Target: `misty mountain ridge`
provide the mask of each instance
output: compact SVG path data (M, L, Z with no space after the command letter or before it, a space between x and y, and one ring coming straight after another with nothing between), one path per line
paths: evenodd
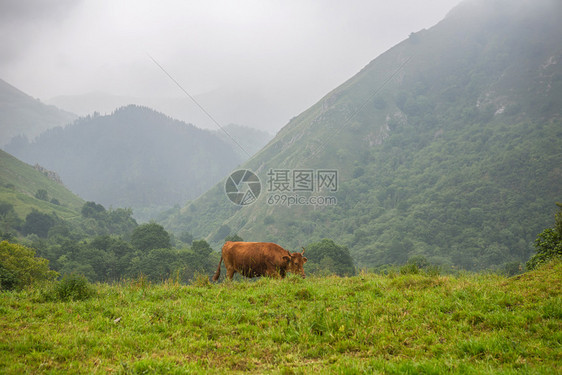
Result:
M235 206L224 194L224 181L168 218L167 228L176 232L188 231L197 237L204 236L218 246L227 234L237 233L248 241L273 241L294 249L327 237L348 247L360 267L373 267L388 263L401 264L413 257L422 256L437 264L473 269L496 267L512 262L524 262L532 252L535 236L551 222L556 202L562 195L562 45L561 3L553 0L530 1L470 0L462 3L432 28L415 33L371 62L357 74L286 125L267 146L242 166L256 172L262 181L262 193L256 202L247 206ZM268 170L331 169L339 171L339 186L335 194L338 204L331 206L285 206L268 204Z
M0 148L8 143L10 139L16 136L23 135L30 139L34 138L47 129L58 126L62 126L72 122L78 116L72 113L64 111L54 106L45 104L38 100L33 98L6 82L0 79Z
M15 138L4 149L29 164L37 163L59 174L67 187L85 199L100 203L107 207L130 207L136 210L165 208L186 202L197 197L243 160L229 144L212 132L171 118L146 107L131 105L118 109L109 115L96 115L80 118L64 128L59 127L48 130L31 142L22 137Z
M256 129L265 129L269 132L277 131L283 123L279 119L284 121L290 117L288 105L281 103L273 103L266 100L257 89L247 88L243 89L221 88L193 95L196 101L201 105L223 126L233 123ZM186 96L170 97L139 97L123 95L114 95L101 92L91 92L85 94L56 96L45 101L50 104L82 116L90 115L96 112L102 114L109 114L118 108L132 104L151 108L179 120L191 123L202 129L216 130L216 124L194 104L192 100Z

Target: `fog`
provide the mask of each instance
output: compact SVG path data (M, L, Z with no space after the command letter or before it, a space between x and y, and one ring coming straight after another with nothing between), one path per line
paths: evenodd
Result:
M274 132L337 86L356 73L378 55L420 29L431 27L445 16L460 0L438 0L423 2L414 0L378 1L191 1L169 0L157 1L74 0L42 1L3 0L0 4L0 77L30 95L82 115L96 111L104 113L129 102L149 105L170 115L204 128L215 127L149 57L153 57L183 88L197 99L220 124L236 123Z

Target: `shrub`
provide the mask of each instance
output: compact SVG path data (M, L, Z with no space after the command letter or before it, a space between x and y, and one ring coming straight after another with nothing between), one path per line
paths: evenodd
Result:
M19 289L40 282L54 280L58 275L58 273L49 269L49 260L35 256L35 251L22 245L11 243L3 240L0 244L0 289Z
M347 247L335 244L333 240L327 239L323 239L322 241L310 244L306 247L305 256L308 260L307 268L311 273L328 274L335 274L341 276L351 276L355 275L355 269L352 258Z
M532 256L526 264L527 269L530 270L537 268L541 264L545 263L554 258L562 256L562 203L556 203L559 208L559 212L555 216L555 224L553 228L547 228L536 237L535 246L537 253L533 256Z
M47 291L44 295L45 299L49 301L72 301L85 300L93 296L95 292L94 288L83 275L71 274L63 276L63 279L53 284L50 290Z

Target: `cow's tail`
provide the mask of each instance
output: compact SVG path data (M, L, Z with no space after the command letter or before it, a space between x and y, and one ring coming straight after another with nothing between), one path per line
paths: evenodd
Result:
M212 279L213 281L217 281L220 275L221 268L221 264L223 259L221 253L221 257L216 271Z

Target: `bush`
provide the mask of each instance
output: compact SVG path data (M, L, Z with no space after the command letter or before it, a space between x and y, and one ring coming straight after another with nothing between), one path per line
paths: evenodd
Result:
M530 270L537 268L541 264L545 263L554 258L562 256L562 203L556 203L559 208L559 212L555 216L555 224L553 228L547 228L536 237L535 246L537 253L533 256L532 256L526 264L527 269Z
M53 280L58 276L58 273L49 269L49 260L35 256L35 251L22 245L10 243L7 240L0 243L0 277L1 289L18 289L35 284L35 283Z
M53 284L52 288L44 294L45 299L49 301L72 301L85 300L91 297L95 294L95 289L88 281L85 276L73 274L63 276L63 279Z
M310 244L306 247L305 254L309 262L307 268L311 273L328 274L335 274L341 276L351 276L355 275L355 268L351 256L347 247L338 245L329 239L323 239L322 241Z

